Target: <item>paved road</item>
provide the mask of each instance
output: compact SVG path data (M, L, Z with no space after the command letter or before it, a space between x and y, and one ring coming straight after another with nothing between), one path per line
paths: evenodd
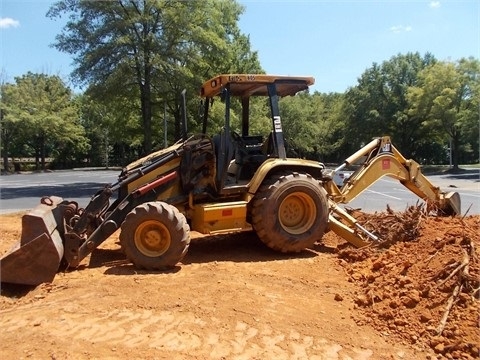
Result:
M399 182L394 179L384 177L347 205L353 208L360 208L364 211L368 212L372 212L385 210L387 203L393 210L400 211L405 210L408 206L417 204L419 198ZM462 216L466 213L469 215L476 215L480 214L480 180L477 175L477 179L460 179L449 176L441 175L431 175L427 177L435 186L439 186L445 192L455 191L460 194L462 211Z
M85 207L92 196L106 184L116 182L119 170L101 170L99 171L62 171L47 173L19 174L0 176L0 213L9 213L33 208L38 204L41 197L51 195L59 196L72 201L77 201L81 207ZM407 206L416 204L418 200L416 196L398 182L389 178L382 178L357 198L347 205L353 208L360 208L364 211L371 212L385 210L387 204L396 211L403 211ZM480 214L480 181L479 170L459 175L430 175L428 179L445 191L459 191L462 201L462 214L468 211L468 215Z
M101 170L97 171L61 171L45 173L35 173L6 175L0 176L0 213L9 213L33 208L37 205L42 197L52 195L59 196L67 200L76 201L81 207L85 207L93 195L99 190L109 183L114 183L117 179L119 172L118 170Z

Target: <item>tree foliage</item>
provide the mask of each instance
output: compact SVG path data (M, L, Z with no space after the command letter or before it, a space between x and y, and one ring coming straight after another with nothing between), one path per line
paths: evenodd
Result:
M480 62L475 58L461 59L455 62L436 61L431 55L407 54L394 57L380 65L374 64L358 77L358 84L343 94L335 93L304 92L280 100L283 129L289 155L317 160L328 163L339 163L376 136L389 135L402 154L425 164L444 164L448 162L448 147L452 147L454 164L479 162L480 78ZM45 164L45 157L54 157L56 163L65 166L82 162L92 166L125 165L141 156L145 150L145 128L139 121L139 110L142 106L139 87L128 85L127 79L116 67L103 85L92 83L83 94L74 96L57 76L29 73L1 86L2 155L5 161L14 156L34 156L38 167ZM154 75L151 101L153 114L150 126L152 146L162 147L176 140L176 122L171 120L180 116L180 100L176 91L187 86L180 86L177 75L160 79ZM247 72L256 62L254 54L246 52L244 57L239 56L246 43L237 47L231 46L225 55L231 56L223 66L224 71L206 70L208 76L202 77L184 68L184 79L191 89L215 74L223 72ZM267 135L271 130L271 112L266 98L252 98L250 105L250 135ZM193 91L187 91L189 133L200 132L202 112L200 100ZM218 133L225 123L224 105L218 98L210 107L208 134ZM230 118L232 130L240 131L241 103L233 98ZM159 90L171 85L169 100ZM238 34L237 41L248 41L243 35ZM164 127L164 115L168 125Z
M181 112L179 94L184 87L195 94L205 79L219 72L257 72L261 70L256 52L251 52L249 38L240 32L237 22L244 9L235 0L194 0L186 1L164 0L131 0L101 1L65 0L56 3L50 9L47 15L54 19L68 13L69 20L62 32L57 37L54 46L59 50L73 55L76 67L73 74L78 83L88 84L95 98L110 99L121 97L130 100L129 104L138 111L138 127L142 132L142 145L144 154L150 152L155 144L153 133L155 117L160 118L166 103L174 122L174 137L178 137L180 130L179 124Z
M448 62L439 62L423 70L419 75L419 85L409 89L409 97L411 105L410 112L416 116L423 119L426 126L441 139L450 142L452 153L453 168L458 168L461 147L470 152L478 148L478 132L480 92L480 64L478 60L471 59L462 59L456 63Z
M408 112L409 105L407 95L409 87L415 86L418 81L418 75L421 70L436 62L435 58L430 53L422 57L419 53L409 53L405 55L397 55L379 65L375 63L361 75L358 81L358 85L348 90L346 94L346 101L349 105L344 109L347 122L347 138L353 150L370 141L374 136L391 135L395 142L407 157L414 157L418 152L422 143L414 140L422 139L426 134L421 125L422 120Z
M340 111L343 98L342 94L322 94L317 92L312 95L308 92L304 92L293 97L289 97L282 99L280 104L284 128L285 137L290 149L294 150L294 154L298 156L324 161L337 161L339 153L343 143L343 136L342 129L344 125L340 118Z
M36 159L36 167L45 169L45 158L50 155L65 164L74 162L77 156L88 149L88 141L85 136L84 129L79 122L78 106L70 90L58 76L50 76L43 74L35 74L30 72L25 75L15 78L15 84L3 84L2 89L2 98L3 126L2 140L4 147L4 156L15 153L17 155L29 155L33 153Z

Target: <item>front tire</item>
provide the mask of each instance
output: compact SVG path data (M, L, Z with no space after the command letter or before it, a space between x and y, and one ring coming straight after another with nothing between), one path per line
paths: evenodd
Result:
M128 259L139 269L156 270L163 270L171 268L181 261L187 252L190 242L190 230L184 215L179 212L174 206L161 202L147 202L136 207L128 214L121 226L120 241L121 246Z
M328 206L326 190L309 174L292 173L274 176L264 184L260 188L253 200L252 211L252 225L260 239L269 247L275 250L286 253L291 252L298 252L310 247L323 236L328 224Z

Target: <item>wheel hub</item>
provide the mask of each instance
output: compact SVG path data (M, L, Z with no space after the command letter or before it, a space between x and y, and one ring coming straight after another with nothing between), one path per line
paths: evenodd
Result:
M312 198L303 192L295 192L284 198L279 208L279 218L282 228L289 233L294 234L300 234L308 231L315 221L316 217L316 209L315 204Z
M148 220L139 225L135 232L135 242L137 249L145 255L151 257L155 257L160 256L166 252L170 246L171 242L170 233L163 223L153 220Z

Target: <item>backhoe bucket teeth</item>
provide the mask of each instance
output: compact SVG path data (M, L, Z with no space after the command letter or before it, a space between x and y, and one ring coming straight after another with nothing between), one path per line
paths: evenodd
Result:
M51 282L57 272L63 257L64 250L62 238L58 229L63 229L63 224L58 224L59 221L63 221L59 216L55 216L55 208L63 200L58 197L49 197L42 200L41 204L22 217L22 231L21 240L14 245L10 252L0 259L0 281L3 283L11 283L29 285L38 285L45 282Z
M446 214L451 215L461 215L461 201L460 196L458 192L450 192L445 195L445 200L444 209L442 209Z

